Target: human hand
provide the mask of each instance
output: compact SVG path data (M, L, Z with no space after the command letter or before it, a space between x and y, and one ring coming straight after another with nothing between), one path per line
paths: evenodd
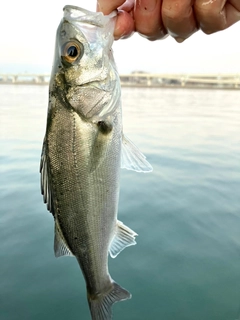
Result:
M98 0L98 11L102 11L105 15L117 8L119 12L114 35L116 39L127 37L135 31L150 40L162 39L169 34L179 42L183 41L189 37L200 28L204 33L209 34L225 29L240 20L240 0L126 0Z
M135 30L135 26L133 17L134 1L134 0L97 0L97 11L101 11L102 12L106 15L111 13L112 11L117 9L118 10L118 14L114 34L115 39L126 38L132 35L132 34Z

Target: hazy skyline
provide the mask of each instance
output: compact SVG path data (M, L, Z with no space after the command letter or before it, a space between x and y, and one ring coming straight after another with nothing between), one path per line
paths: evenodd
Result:
M116 41L113 46L115 59L120 73L128 73L137 70L159 73L240 73L240 45L239 41L240 33L240 22L226 30L212 35L207 36L200 31L184 42L180 44L175 42L172 38L151 42L137 35L125 40ZM4 1L1 5L1 9L2 13L0 22L1 30L0 72L45 72L50 73L52 64L56 29L62 17L63 13L62 8L67 4L77 5L95 11L96 1L92 0L84 1L72 1L68 3L62 0L52 3L48 1L34 2L27 0L18 1L14 0L10 2Z

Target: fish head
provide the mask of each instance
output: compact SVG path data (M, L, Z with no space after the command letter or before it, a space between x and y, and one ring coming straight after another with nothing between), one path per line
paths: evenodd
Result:
M120 83L112 52L113 34L116 17L116 12L112 12L109 16L105 16L100 12L92 12L73 6L64 6L64 16L57 30L54 62L51 79L51 83L50 87L60 89L64 98L78 113L87 118L95 117L100 118L113 111L116 106L116 100L114 96L120 96Z

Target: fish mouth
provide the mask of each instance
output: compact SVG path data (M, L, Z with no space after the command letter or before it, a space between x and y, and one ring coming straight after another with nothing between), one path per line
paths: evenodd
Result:
M116 10L111 13L110 14L105 16L102 12L95 12L89 11L77 6L67 5L63 7L64 14L64 18L70 22L79 22L88 24L93 25L99 27L103 27L110 21L108 20L117 16L117 12Z
M98 89L102 91L108 92L112 91L113 88L115 84L115 81L110 82L110 83L106 81L106 83L101 80L93 80L79 85L79 87L84 88L91 88Z

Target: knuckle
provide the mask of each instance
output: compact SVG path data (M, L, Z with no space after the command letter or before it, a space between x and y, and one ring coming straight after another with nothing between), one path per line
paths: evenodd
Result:
M182 5L179 1L176 1L171 4L165 5L163 3L162 12L163 19L168 19L172 20L177 21L181 20L186 17L189 16L192 11L192 7L191 6L187 7Z
M226 29L227 24L226 21L226 16L225 11L221 7L212 5L208 5L209 3L213 3L214 0L210 0L206 2L203 2L201 6L197 5L195 7L195 11L197 20L199 24L200 28L204 33L209 35L210 34Z
M179 12L179 11L173 9L168 7L166 8L167 7L163 8L162 9L162 13L163 19L166 18L172 20L178 20L181 16Z

